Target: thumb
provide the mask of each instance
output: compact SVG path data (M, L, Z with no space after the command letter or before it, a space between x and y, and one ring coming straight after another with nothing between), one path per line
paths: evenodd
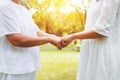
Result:
M64 47L68 45L69 42L66 40L62 39L61 41L61 45Z

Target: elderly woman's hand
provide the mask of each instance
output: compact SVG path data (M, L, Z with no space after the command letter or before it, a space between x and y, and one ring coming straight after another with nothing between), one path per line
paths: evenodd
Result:
M62 49L61 40L62 38L58 36L53 35L51 36L50 37L50 43L55 46L59 49Z

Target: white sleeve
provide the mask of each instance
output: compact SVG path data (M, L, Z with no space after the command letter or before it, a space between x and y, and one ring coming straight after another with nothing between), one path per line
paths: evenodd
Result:
M34 30L37 32L42 31L40 29L34 21Z
M8 6L3 7L5 6L1 7L0 8L0 20L1 18L0 23L1 23L0 30L1 28L0 32L0 36L3 36L15 33L21 33L20 25L16 14L14 10L12 8L8 8L10 7Z
M112 27L114 23L116 18L117 10L118 6L116 1L114 0L102 0L104 1L103 4L100 15L99 15L98 19L97 19L95 24L92 29L97 33L105 36L109 36L111 30L111 26Z
M35 22L31 14L29 13L27 14L29 14L32 21L32 22L35 32L39 32L40 30L40 29L36 23Z

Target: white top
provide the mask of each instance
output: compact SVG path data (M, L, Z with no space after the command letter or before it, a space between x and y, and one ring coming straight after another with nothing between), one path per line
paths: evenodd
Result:
M83 40L82 42L80 56L79 67L78 71L77 80L120 80L120 44L120 4L119 0L93 0L92 4L91 5L88 10L87 15L87 17L85 31L93 29L96 33L106 36L106 38L91 39Z
M39 69L40 65L40 57L39 53L40 53L38 45L37 47L24 48L20 47L16 47L10 44L6 38L5 35L17 33L20 33L28 36L37 37L37 33L39 30L35 23L34 22L31 15L30 15L28 10L22 6L11 1L5 1L2 3L0 3L0 72L11 74L20 74L32 72L38 69Z

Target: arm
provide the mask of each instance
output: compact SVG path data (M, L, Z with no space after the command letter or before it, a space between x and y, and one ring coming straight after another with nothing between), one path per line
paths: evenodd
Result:
M72 34L71 36L72 40L77 39L92 39L106 37L103 35L99 34L92 30L90 30L88 31L80 32Z
M76 33L69 35L62 40L62 42L61 42L64 47L68 45L72 40L77 39L92 39L105 37L109 37L110 31L111 33L111 29L113 26L111 25L113 25L116 18L116 15L118 6L115 0L105 0L103 3L103 5L100 13L98 18L93 26L91 30L82 32Z
M42 31L38 31L40 32L37 32L38 37L50 37L51 39L51 44L55 46L59 49L63 48L62 47L61 42L61 37L54 35L46 33Z
M18 33L14 34L6 35L7 38L12 45L20 47L31 47L36 46L47 43L51 42L51 38L49 37L32 37L28 36Z
M6 35L7 38L10 43L15 46L20 47L29 47L38 46L46 43L50 43L57 47L59 49L63 48L62 47L60 43L61 39L62 38L55 38L50 36L46 36L32 37L28 36L18 33L14 34Z
M37 32L38 37L44 36L55 37L59 38L61 37L50 34L46 33L42 31L38 31L40 32Z
M49 42L53 44L59 48L61 47L59 46L55 43L60 43L60 41L56 39L54 39L54 37L45 36L33 37L25 35L24 36L21 32L21 29L17 26L19 26L19 22L16 20L19 19L15 17L17 16L14 11L14 10L11 9L11 12L9 12L10 7L9 9L9 7L5 7L3 6L2 10L0 7L0 18L3 18L1 19L0 20L1 23L0 24L3 26L0 26L1 30L0 31L0 36L6 36L6 37L11 44L15 46L22 47L30 47L37 46L42 44L49 43ZM11 14L8 14L9 13Z
M98 38L107 37L103 35L97 33L92 30L88 30L90 31L85 31L71 34L67 36L63 39L62 39L61 43L63 47L65 47L74 40L77 39L94 39Z
M40 32L37 32L38 37L41 36L46 36L51 35L42 31L38 31Z

